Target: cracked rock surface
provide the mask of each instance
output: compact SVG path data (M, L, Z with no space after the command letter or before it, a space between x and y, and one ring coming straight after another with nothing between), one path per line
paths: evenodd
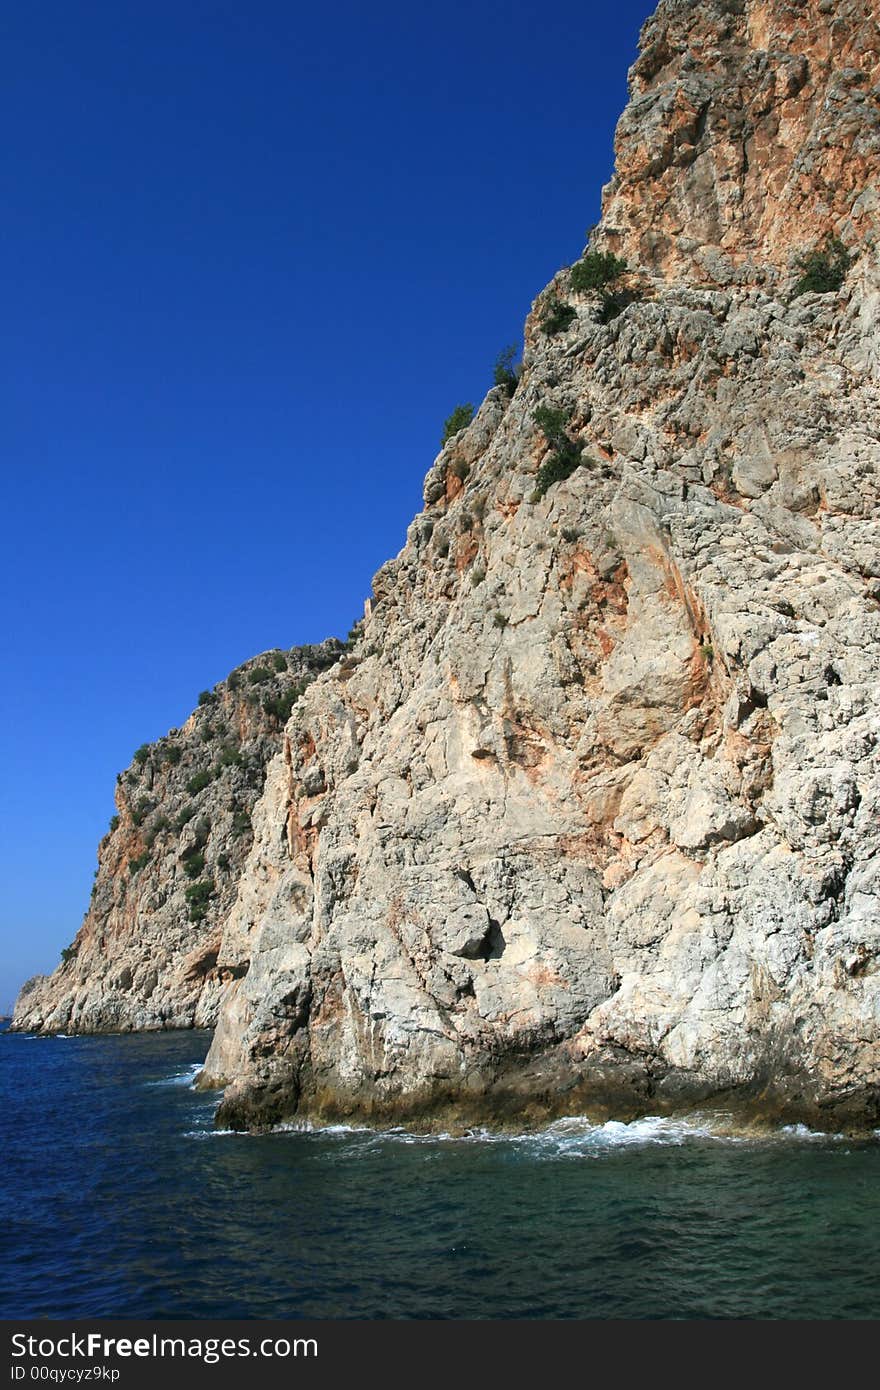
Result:
M880 44L875 6L855 0L665 0L645 27L594 249L626 258L614 295L574 289L567 269L538 297L526 325L522 372L512 396L499 386L432 465L403 550L377 573L361 637L295 704L253 810L253 839L216 939L219 1016L203 1082L226 1087L218 1122L257 1127L299 1114L443 1124L588 1111L618 1116L714 1100L828 1127L880 1125L879 682L880 664L880 269L877 258ZM796 295L803 259L835 237L850 257L836 289ZM553 449L534 416L539 406L558 409L579 465L545 488L538 475Z
M595 247L626 255L625 295L614 317L560 272L528 318L522 375L511 399L498 387L434 463L404 549L375 576L370 617L352 655L314 682L294 711L255 813L255 838L217 960L237 977L225 996L204 1082L227 1085L220 1122L259 1126L295 1113L445 1120L568 1112L578 1104L618 1113L721 1096L821 1124L878 1123L878 910L880 591L877 269L878 27L867 4L665 2L645 28ZM540 496L535 476L549 449L533 415L539 405L563 409L582 463ZM834 235L853 258L839 289L795 296L800 258ZM541 328L551 301L573 310L555 334Z

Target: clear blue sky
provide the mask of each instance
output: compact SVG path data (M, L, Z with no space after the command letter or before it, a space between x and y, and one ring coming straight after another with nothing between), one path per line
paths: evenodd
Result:
M0 412L3 636L0 1009L29 973L51 969L80 924L118 773L137 746L184 720L200 691L253 653L348 632L379 565L401 547L446 415L457 402L482 399L498 349L520 338L530 301L559 267L578 256L612 166L612 138L640 25L653 3L390 3L168 0L39 0L3 9L2 119L3 408Z

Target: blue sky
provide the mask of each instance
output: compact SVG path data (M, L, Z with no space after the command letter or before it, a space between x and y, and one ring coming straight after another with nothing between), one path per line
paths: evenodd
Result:
M482 399L499 349L520 339L530 301L559 267L578 257L612 166L612 139L640 26L652 0L584 3L306 4L135 0L121 4L42 2L5 8L0 24L5 63L0 105L7 153L0 179L4 316L2 446L3 794L0 800L0 1010L29 973L52 968L81 921L116 779L135 747L183 721L200 691L257 651L346 634L381 563L401 547L446 416L457 402Z

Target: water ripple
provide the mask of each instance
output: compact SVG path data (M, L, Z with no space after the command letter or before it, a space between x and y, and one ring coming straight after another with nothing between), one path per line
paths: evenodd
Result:
M0 1314L4 1317L437 1317L864 1318L880 1316L880 1145L790 1128L772 1134L737 1131L729 1116L706 1113L599 1125L573 1115L533 1133L419 1136L357 1127L288 1126L268 1135L244 1136L212 1129L216 1098L191 1089L209 1038L188 1033L104 1038L43 1039L38 1049L20 1035L0 1034L0 1085L7 1126L0 1223L7 1250L0 1266Z

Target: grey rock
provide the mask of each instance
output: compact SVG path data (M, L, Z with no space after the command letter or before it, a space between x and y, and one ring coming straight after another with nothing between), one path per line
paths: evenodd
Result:
M876 181L880 125L862 86L844 76L873 62L877 27L852 0L835 7L835 19L779 0L733 8L665 0L645 29L595 245L625 253L633 302L604 326L587 297L570 296L564 271L538 301L527 325L523 376L510 403L492 392L472 425L449 444L427 477L424 515L393 564L408 580L373 611L345 683L332 671L315 681L294 713L255 818L255 839L217 961L235 975L206 1066L204 1084L226 1084L222 1122L257 1126L296 1112L414 1119L565 1112L577 1103L617 1113L719 1095L821 1124L877 1124L880 1003L878 877L880 611L873 583L878 571L878 203L863 192ZM530 502L546 446L532 418L540 402L566 408L586 464ZM843 234L858 257L841 293L790 298L800 254L829 234ZM547 295L575 299L578 321L556 338L539 328ZM294 980L299 1001L295 1024L278 1011Z

